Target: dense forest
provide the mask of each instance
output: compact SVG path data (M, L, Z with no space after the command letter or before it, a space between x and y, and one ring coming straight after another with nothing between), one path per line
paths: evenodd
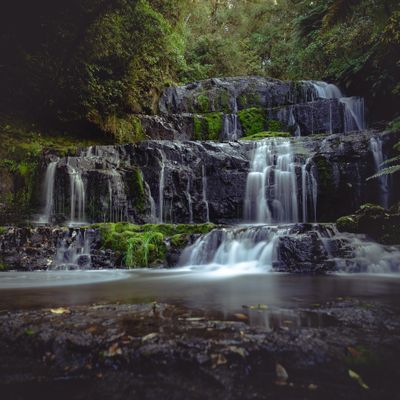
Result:
M40 123L42 127L82 131L90 128L118 136L120 132L137 129L133 115L139 113L156 113L159 94L165 86L221 76L257 75L283 79L321 79L337 83L347 92L366 97L371 122L389 121L397 116L400 97L400 8L397 0L197 0L97 0L39 1L14 0L0 16L1 72L0 76L1 108L5 114L13 114Z

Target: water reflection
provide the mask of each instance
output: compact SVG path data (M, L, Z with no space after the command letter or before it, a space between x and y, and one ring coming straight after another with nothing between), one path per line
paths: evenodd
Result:
M400 278L396 276L382 276L363 274L349 275L307 276L279 274L278 273L230 276L217 278L210 275L179 270L171 271L159 271L142 270L138 271L82 271L2 274L0 281L0 304L2 309L12 308L62 306L101 303L138 303L154 301L178 304L191 308L220 311L226 315L241 311L243 305L266 304L269 310L281 308L291 309L309 306L314 303L320 303L342 297L350 297L379 300L400 306Z

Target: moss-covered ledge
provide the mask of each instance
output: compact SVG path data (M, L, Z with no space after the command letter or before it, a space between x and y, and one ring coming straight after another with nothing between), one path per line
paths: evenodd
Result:
M216 228L216 225L210 223L204 224L152 224L138 225L127 223L103 223L90 226L99 229L101 236L101 247L105 250L111 250L120 262L121 266L129 268L140 268L162 266L175 266L181 252L187 245L191 244L198 235L205 234Z
M339 218L336 222L338 230L342 232L358 233L367 235L378 242L390 245L400 244L400 203L387 210L378 205L368 203L363 205L353 214Z

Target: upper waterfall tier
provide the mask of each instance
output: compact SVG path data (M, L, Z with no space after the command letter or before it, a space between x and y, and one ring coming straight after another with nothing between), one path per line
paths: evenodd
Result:
M336 85L318 81L284 81L260 77L235 77L231 78L215 78L180 86L167 88L161 96L159 103L160 117L142 117L143 129L152 136L169 138L234 140L244 136L262 131L286 131L297 137L317 133L344 133L365 130L364 111L364 100L357 97L346 97Z
M248 221L268 223L291 222L332 221L344 214L352 212L365 202L388 204L399 198L398 189L388 180L365 180L380 168L376 161L391 156L393 144L398 140L398 136L364 132L345 136L333 135L316 138L273 138L258 142L245 141L225 143L198 142L147 141L136 144L116 146L97 146L83 150L75 156L56 158L52 156L47 160L42 172L42 214L39 220L46 223L67 222L71 224L111 221L194 223L205 222L230 223ZM383 186L385 190L385 196L381 195Z

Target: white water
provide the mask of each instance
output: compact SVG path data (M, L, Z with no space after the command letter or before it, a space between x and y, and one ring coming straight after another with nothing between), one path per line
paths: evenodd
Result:
M278 223L299 222L302 218L303 222L308 222L308 207L311 203L314 211L313 219L315 220L316 208L317 181L307 168L309 160L302 164L297 162L292 151L290 141L276 138L277 139L266 139L257 143L251 163L251 169L247 179L244 209L244 220L260 223ZM298 189L298 174L301 175L302 186ZM302 203L302 216L299 215L300 203Z
M383 168L382 164L385 160L382 147L382 141L379 137L374 137L370 139L370 149L372 153L374 160L376 171L377 173ZM390 192L389 183L389 176L386 174L378 178L380 188L379 192L380 196L380 205L384 207L384 208L388 208L389 204L389 196Z
M272 268L272 262L277 256L274 254L276 239L278 237L277 228L265 227L241 227L237 228L215 230L199 239L191 246L185 249L180 260L180 265L187 265L195 269L199 265L201 270L210 270L222 274L252 273L259 272L269 272Z
M79 224L85 222L85 217L86 195L85 186L82 177L81 172L70 164L70 159L68 158L67 164L70 181L70 224Z
M223 119L223 139L226 140L233 141L238 140L238 138L242 135L239 123L237 114L224 114Z
M339 103L343 104L344 110L344 134L353 131L360 131L366 128L365 119L365 114L364 99L357 97L345 97L344 95L336 85L320 81L306 81L312 86L315 91L313 98L315 100L319 98L326 99L338 99ZM332 134L332 117L331 115L330 126L330 130Z
M203 163L202 168L202 198L205 206L206 214L206 222L208 222L210 221L209 210L209 204L207 198L207 178L206 173L205 166Z
M294 252L291 257L298 257L302 259L303 255L295 253L299 251L305 251L304 256L311 263L317 262L328 266L333 263L338 272L387 273L400 273L400 248L395 246L385 246L372 242L362 235L339 233L334 224L321 225L315 224L311 230L299 231L297 225L275 226L267 225L249 226L221 229L217 229L201 237L191 246L185 249L180 260L180 264L190 270L209 272L215 275L230 275L271 272L276 264L279 266L281 262L281 251L288 252ZM307 249L300 250L314 235L317 239L316 248L321 247L318 262L308 256ZM293 244L298 240L298 245ZM308 240L304 235L308 236Z
M39 221L41 223L50 223L53 215L54 207L54 195L55 179L57 166L57 162L50 162L48 166L47 166L44 183L45 193L45 201L46 201L44 210L42 215L40 216Z
M91 269L91 253L90 249L91 245L93 232L89 230L72 230L71 232L67 232L59 242L55 259L50 269L53 270L87 269Z
M165 176L165 155L163 151L159 149L161 156L161 163L160 168L161 166L159 185L159 208L158 206L159 212L158 219L159 223L163 223L164 221L164 196Z

